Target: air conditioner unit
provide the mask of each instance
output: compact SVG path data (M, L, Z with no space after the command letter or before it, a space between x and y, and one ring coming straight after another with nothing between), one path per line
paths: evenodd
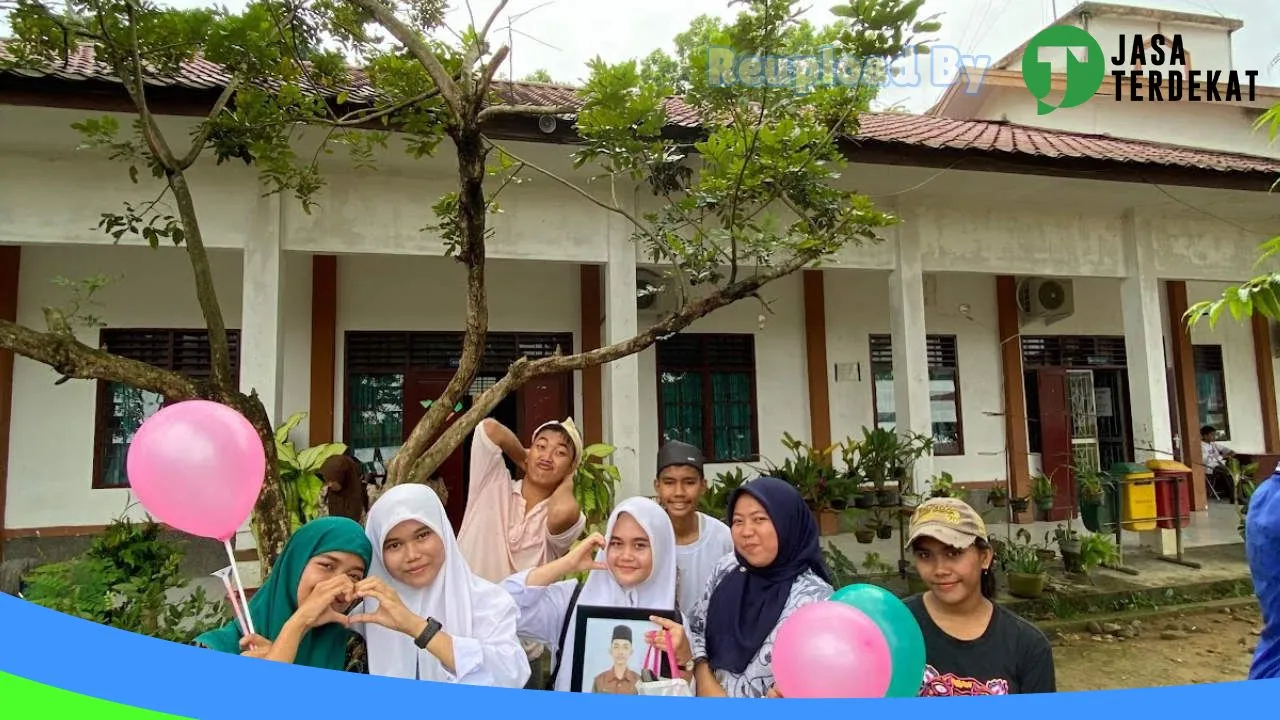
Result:
M1046 325L1051 325L1074 314L1073 282L1069 279L1025 278L1018 285L1018 300L1019 312L1024 321L1037 320L1041 321Z

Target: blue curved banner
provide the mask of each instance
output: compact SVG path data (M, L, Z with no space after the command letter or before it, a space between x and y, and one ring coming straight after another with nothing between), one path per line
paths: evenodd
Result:
M414 707L425 713L462 717L482 711L486 716L529 717L608 717L612 720L653 720L653 712L707 713L707 699L577 694L450 685L340 673L250 659L150 638L75 618L0 593L0 710L17 709L27 711L16 717L183 718L202 720L241 720L260 717L307 718L397 717ZM1144 689L973 698L969 700L1000 705L976 710L1047 719L1113 716L1189 718L1235 709L1270 707L1280 691L1280 679ZM897 720L935 720L942 700L893 698L870 700L733 700L735 720L777 720L781 702L810 704L806 710L787 704L787 712L852 715L870 711L887 712ZM679 710L661 703L681 703Z

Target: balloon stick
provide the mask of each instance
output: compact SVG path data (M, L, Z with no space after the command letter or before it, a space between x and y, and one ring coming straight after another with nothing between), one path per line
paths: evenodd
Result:
M244 618L249 634L255 634L251 616L248 610L248 602L245 596L243 587L243 583L239 575L237 563L234 556L234 552L229 539L226 539L224 544L231 566L236 588L239 594L241 604L244 609Z
M242 635L248 636L249 632L242 609L241 604L232 585L231 574L235 566L233 564L211 574L220 579L224 587L228 601L231 606Z

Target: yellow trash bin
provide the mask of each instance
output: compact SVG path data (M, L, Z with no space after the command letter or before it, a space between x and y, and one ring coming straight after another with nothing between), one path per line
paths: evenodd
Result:
M1110 475L1119 479L1121 500L1121 516L1123 529L1136 532L1156 530L1158 517L1157 496L1153 471L1141 465L1133 463L1115 463L1110 469Z

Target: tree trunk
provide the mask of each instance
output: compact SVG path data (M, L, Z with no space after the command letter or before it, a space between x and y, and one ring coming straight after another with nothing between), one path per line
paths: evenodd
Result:
M461 238L457 259L466 266L467 292L464 339L458 367L442 395L430 408L414 429L388 468L387 486L392 486L406 482L427 482L449 453L431 452L455 404L471 385L482 357L487 335L487 292L485 284L487 202L483 185L486 174L486 156L482 135L473 118L451 132L458 160L460 188L456 220Z
M263 486L255 506L251 522L251 527L257 545L262 576L266 578L292 532L278 477L278 462L273 428L264 406L256 394L246 395L236 392L214 400L234 408L248 419L258 433L265 452L266 468Z

